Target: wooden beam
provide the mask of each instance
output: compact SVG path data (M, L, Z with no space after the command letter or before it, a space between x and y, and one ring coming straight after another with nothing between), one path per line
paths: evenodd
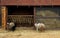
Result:
M7 21L7 10L6 6L1 6L2 18L2 28L5 29L6 29Z

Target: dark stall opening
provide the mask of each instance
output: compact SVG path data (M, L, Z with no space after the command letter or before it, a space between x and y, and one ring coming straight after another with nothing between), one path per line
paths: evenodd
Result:
M8 15L33 15L33 7L31 6L32 7L28 6L8 6Z
M12 19L10 20L15 22L17 27L32 27L34 22L34 16L33 18L34 13L33 6L7 6L8 10L8 19Z

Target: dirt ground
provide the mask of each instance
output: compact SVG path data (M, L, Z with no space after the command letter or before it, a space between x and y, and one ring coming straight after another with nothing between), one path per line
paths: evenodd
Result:
M60 38L60 30L47 30L44 32L38 32L34 30L33 30L29 29L31 30L25 29L17 29L19 30L16 29L13 33L12 31L8 31L2 30L0 28L0 38Z

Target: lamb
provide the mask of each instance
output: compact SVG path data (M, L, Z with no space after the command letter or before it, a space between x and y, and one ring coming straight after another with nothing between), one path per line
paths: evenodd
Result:
M41 30L39 31L44 31L45 29L45 24L41 23L35 23L35 25L36 31Z

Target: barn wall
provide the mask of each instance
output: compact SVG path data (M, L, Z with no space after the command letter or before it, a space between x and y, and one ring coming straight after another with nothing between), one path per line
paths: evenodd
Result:
M36 12L35 16L36 14L35 18L35 22L41 22L45 24L47 26L45 27L51 29L60 28L60 7L54 7L48 6L50 7L45 7L41 6L43 7L36 7Z
M43 5L60 5L60 0L1 0L1 4L4 5L29 5L27 6L32 5L34 6L35 4L36 6Z

